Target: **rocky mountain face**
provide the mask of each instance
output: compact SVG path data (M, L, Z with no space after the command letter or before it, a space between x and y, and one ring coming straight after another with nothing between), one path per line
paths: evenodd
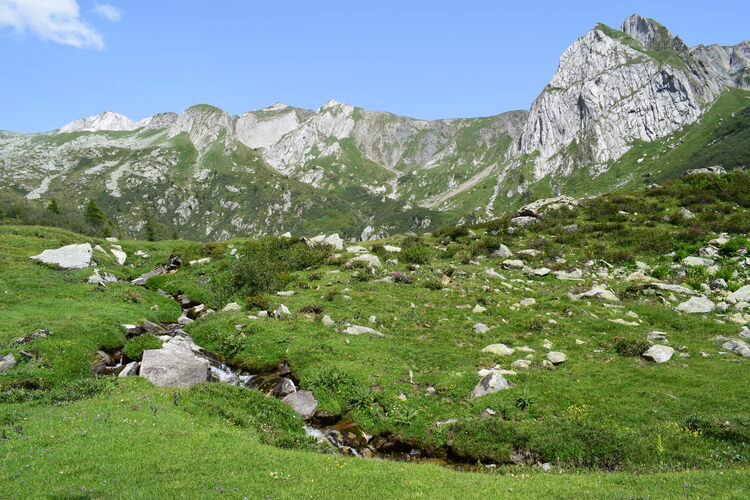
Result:
M79 120L47 133L31 134L0 132L0 190L32 200L51 200L77 207L92 198L130 235L142 237L147 224L156 222L181 238L218 239L247 235L339 231L351 237L371 237L398 231L428 230L447 222L484 220L506 214L526 200L564 193L574 178L585 190L637 144L670 136L699 121L729 87L750 88L750 41L730 47L712 45L690 48L655 21L636 15L626 19L619 31L600 24L572 44L562 55L558 70L528 111L514 111L484 118L426 121L360 108L331 100L316 111L277 104L237 116L208 105L193 106L180 113L161 113L136 123L112 111Z

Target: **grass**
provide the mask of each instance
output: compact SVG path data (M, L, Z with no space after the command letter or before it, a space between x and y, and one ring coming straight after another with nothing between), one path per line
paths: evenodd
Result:
M720 311L703 315L680 314L673 309L681 299L652 293L644 283L625 280L641 260L664 282L700 287L711 273L673 267L683 256L695 254L722 230L730 234L715 261L732 290L750 279L740 254L747 246L750 173L733 173L722 176L690 176L635 194L616 193L585 201L578 209L554 214L534 225L507 235L507 220L361 244L393 262L374 270L343 265L352 255L313 251L297 240L238 240L216 243L122 241L127 265L119 267L111 256L96 252L97 267L128 280L178 254L186 261L209 256L212 262L151 279L144 289L122 282L102 288L84 282L92 270L60 271L27 260L42 249L86 241L106 247L109 242L57 229L31 226L0 226L0 354L12 351L21 363L0 378L0 423L4 428L1 495L100 498L245 496L308 497L528 496L599 497L747 496L750 457L750 424L743 381L750 376L750 362L733 354L721 355L713 336L735 337L740 327ZM255 372L268 371L287 361L301 387L312 391L325 412L352 418L373 436L388 436L440 456L459 457L472 464L497 464L481 473L459 473L427 464L403 464L342 457L306 438L299 418L278 400L248 389L210 384L187 390L158 389L142 379L95 378L91 372L98 348L111 352L127 348L123 323L174 321L180 312L175 303L155 292L183 293L219 311L229 301L252 305L254 310L211 313L186 327L195 342L236 365ZM535 248L539 255L515 255L532 268L584 269L583 282L526 276L521 269L504 269L503 259L490 255L502 242L514 252ZM530 359L532 368L508 376L514 388L474 399L468 397L480 378L476 371L499 365L506 370L515 359ZM646 363L640 356L650 330L666 332L671 346L680 349L667 364ZM571 298L597 284L608 287L621 300L612 307L600 300ZM547 341L569 359L552 371L541 367ZM481 351L494 342L535 349L503 357ZM273 310L283 303L293 313L281 320L248 318L260 308ZM342 334L345 324L368 325L385 336ZM11 341L44 327L53 334L21 346ZM697 216L689 221L675 215L683 205ZM325 313L337 324L328 328L319 320ZM480 321L490 329L476 334L472 326ZM402 247L401 253L385 252L385 244ZM496 279L483 272L491 267L504 276ZM540 471L539 463L553 464L553 473ZM523 298L535 298L533 306L519 306ZM280 290L294 290L292 297L275 295ZM149 258L134 257L136 249L149 253ZM609 277L596 275L598 268L608 269ZM21 356L20 349L34 353L30 360Z

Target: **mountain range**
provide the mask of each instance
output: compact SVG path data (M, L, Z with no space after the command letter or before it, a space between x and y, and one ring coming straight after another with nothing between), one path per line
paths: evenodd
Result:
M635 14L625 20L619 30L600 24L578 39L562 54L558 70L527 111L511 111L488 117L426 121L361 108L331 100L315 111L278 104L236 116L204 103L178 113L161 113L136 123L114 111L80 119L49 132L26 134L0 130L0 193L44 205L54 200L62 206L77 210L91 199L130 237L143 237L148 221L156 221L167 236L204 241L289 232L300 235L328 231L363 240L398 232L431 230L447 223L479 222L511 214L521 203L560 194L581 197L619 189L635 189L681 175L685 170L721 162L727 168L748 166L750 159L734 145L747 138L750 109L750 40L734 46L689 46L656 21Z

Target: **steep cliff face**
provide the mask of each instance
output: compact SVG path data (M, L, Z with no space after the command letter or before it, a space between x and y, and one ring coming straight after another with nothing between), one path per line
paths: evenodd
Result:
M574 167L584 166L595 172L606 171L609 163L623 155L635 140L652 141L697 120L726 86L726 79L695 59L681 40L655 21L634 15L624 21L621 32L601 25L579 39L563 53L558 70L542 93L533 103L528 121L513 155L538 155L534 168L536 179L549 175L568 175Z

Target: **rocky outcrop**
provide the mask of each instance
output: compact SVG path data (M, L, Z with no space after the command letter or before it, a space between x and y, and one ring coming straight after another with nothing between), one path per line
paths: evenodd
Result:
M77 244L69 245L56 249L48 249L37 255L31 256L30 259L37 260L44 263L58 266L63 269L82 269L90 266L93 253L92 246L88 243L83 244Z
M67 124L59 129L59 133L79 132L88 131L86 132L105 131L128 131L137 128L136 123L125 116L111 111L106 111L95 116L79 119Z

